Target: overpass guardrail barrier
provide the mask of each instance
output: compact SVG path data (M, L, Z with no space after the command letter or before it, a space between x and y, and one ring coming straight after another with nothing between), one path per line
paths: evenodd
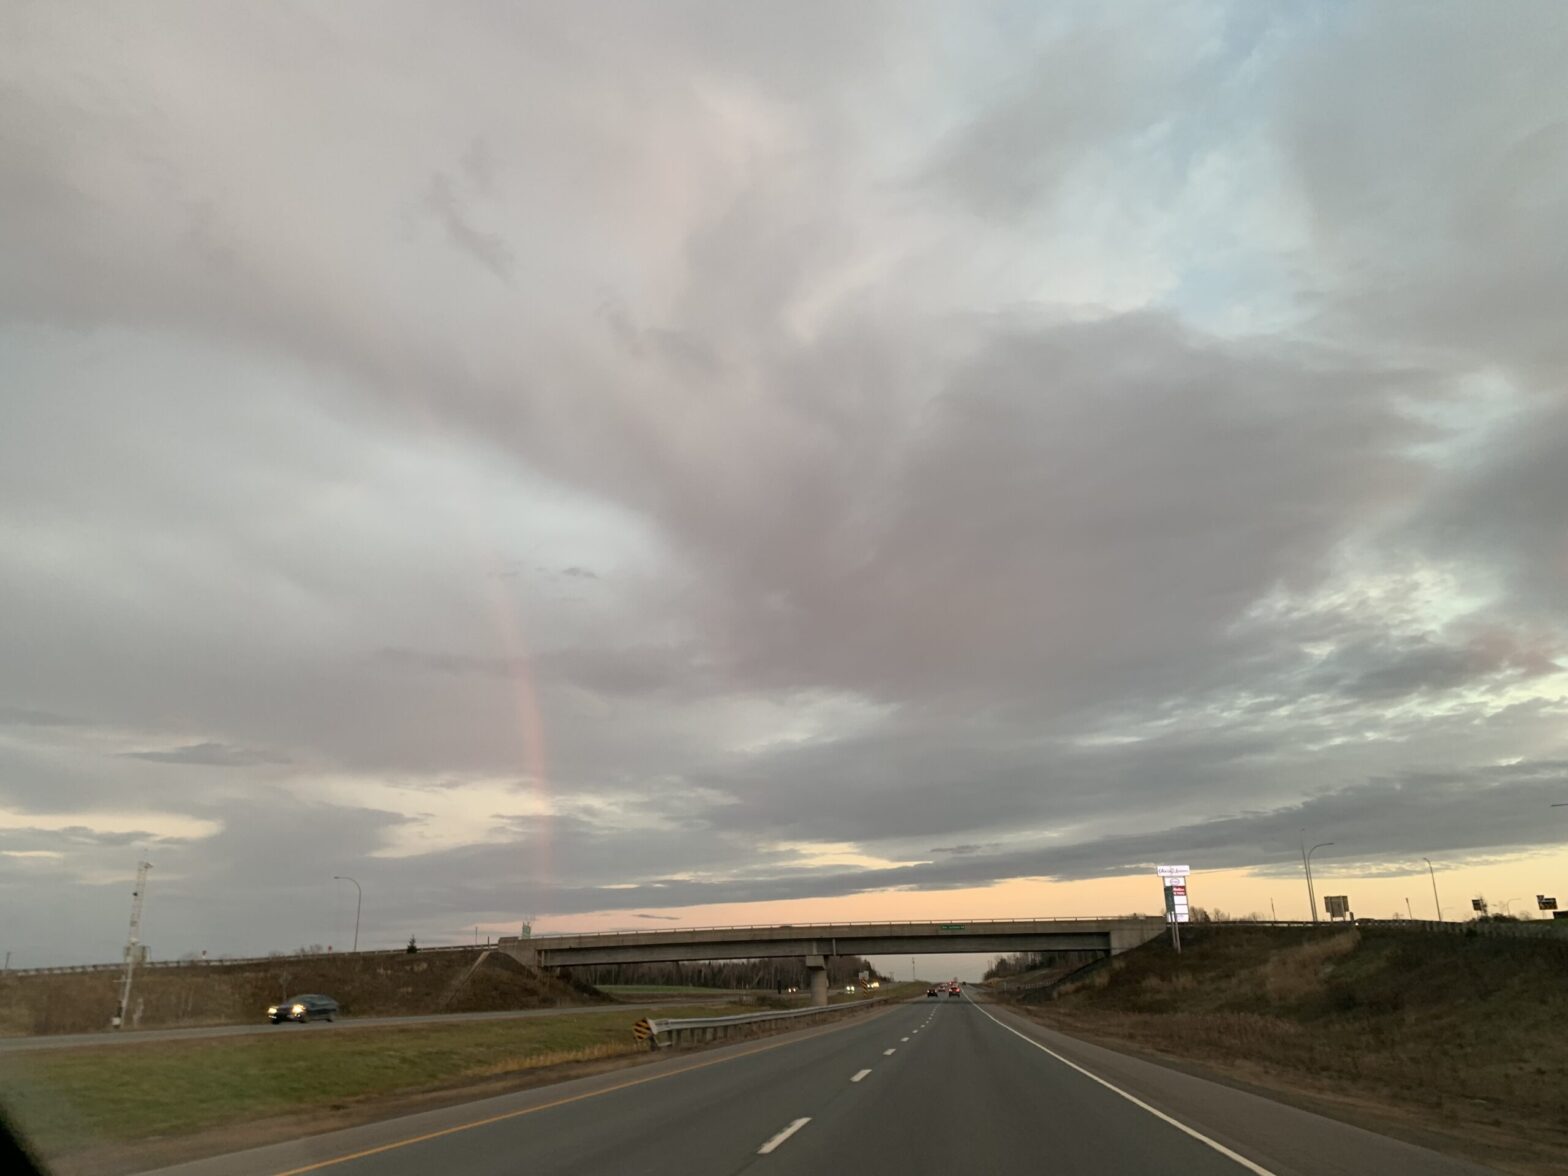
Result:
M639 1042L647 1042L650 1049L709 1042L732 1037L752 1036L785 1022L797 1022L804 1024L849 1012L860 1011L893 1000L907 998L907 994L889 994L864 1000L850 1001L834 1005L705 1018L642 1018L633 1025L633 1034Z

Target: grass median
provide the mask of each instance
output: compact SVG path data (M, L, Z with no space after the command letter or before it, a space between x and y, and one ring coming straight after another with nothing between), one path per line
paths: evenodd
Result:
M635 1041L630 1027L637 1016L716 1016L757 1010L752 1006L627 1008L625 1018L596 1014L336 1032L280 1026L276 1034L0 1054L0 1103L40 1151L52 1157L94 1147L182 1135L290 1113L338 1110L388 1096L475 1084L555 1064L615 1057L647 1049Z

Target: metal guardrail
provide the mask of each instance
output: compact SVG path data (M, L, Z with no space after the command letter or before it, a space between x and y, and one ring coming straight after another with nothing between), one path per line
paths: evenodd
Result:
M696 1042L713 1041L756 1026L785 1021L804 1020L864 1009L894 999L894 993L868 999L823 1006L706 1018L678 1018L643 1019L634 1024L634 1035L640 1040L647 1040L652 1050ZM899 999L908 994L898 994Z

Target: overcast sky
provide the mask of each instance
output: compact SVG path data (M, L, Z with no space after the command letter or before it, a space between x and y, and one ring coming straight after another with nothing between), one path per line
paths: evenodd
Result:
M344 873L363 882L378 943L459 938L465 926L669 925L702 904L843 897L850 916L887 890L968 891L1010 879L1113 879L1173 858L1205 868L1289 872L1307 833L1367 876L1503 860L1567 841L1568 667L1568 15L1561 3L676 4L61 4L45 0L0 9L0 927L19 964L116 956L138 855L155 862L147 936L158 955L344 942Z

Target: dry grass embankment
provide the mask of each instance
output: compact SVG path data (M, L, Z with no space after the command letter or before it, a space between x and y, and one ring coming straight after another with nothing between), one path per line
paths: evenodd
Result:
M1568 1074L1568 941L1482 938L1389 929L1313 929L1230 926L1187 929L1179 956L1161 939L1059 988L1054 1001L1028 1007L1029 1015L1067 1032L1206 1064L1216 1073L1302 1098L1314 1108L1523 1172L1568 1171L1568 1127L1563 1120Z
M631 1034L632 1021L650 1010L628 1007L624 1017L590 1014L514 1020L418 1025L349 1033L280 1027L276 1034L0 1053L0 1102L31 1142L50 1160L88 1150L182 1136L299 1112L310 1116L368 1106L396 1095L471 1086L551 1066L648 1052ZM710 1016L749 1011L749 1006L703 1006L686 1008L660 1007L657 1016Z
M144 1028L230 1024L260 1021L268 1005L300 992L325 992L339 1001L345 1016L373 1016L551 1007L596 1003L604 999L597 991L523 966L502 952L489 952L476 969L482 949L464 951L366 956L353 955L284 957L253 963L204 963L145 969L137 974L131 1006L133 1027ZM94 1032L106 1028L118 1004L120 976L109 971L0 976L0 1036Z

